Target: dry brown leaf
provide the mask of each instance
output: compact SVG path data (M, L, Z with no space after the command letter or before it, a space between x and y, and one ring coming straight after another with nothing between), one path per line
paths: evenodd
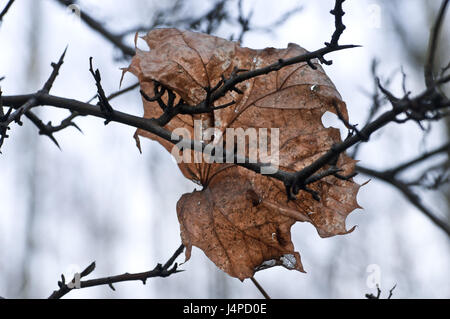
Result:
M182 240L186 247L186 260L190 257L192 245L199 247L220 268L229 274L242 280L253 276L256 270L278 264L290 269L303 270L299 254L295 252L290 233L291 227L296 221L313 223L322 238L347 233L345 222L347 215L359 206L356 200L359 185L350 180L346 181L330 176L310 186L322 197L320 202L314 200L310 194L301 191L296 201L287 202L285 188L280 181L253 172L233 164L180 163L179 166L184 176L204 186L203 190L183 195L176 206L181 228ZM322 155L334 144L340 141L339 129L323 127L322 117L326 111L335 112L333 103L337 104L343 116L347 118L346 107L335 87L316 60L312 60L318 70L312 70L305 62L286 67L278 71L249 80L238 85L243 94L229 93L218 101L216 106L235 100L235 105L206 114L196 115L179 115L166 125L166 129L186 128L194 137L194 120L201 120L204 128L215 127L225 134L226 128L280 128L279 167L284 171L299 171ZM195 105L206 98L205 86L213 87L220 81L222 74L228 77L235 68L253 70L284 59L308 52L296 44L289 44L288 49L273 49L255 50L241 47L236 43L209 35L174 29L157 29L150 32L143 38L150 47L150 52L138 50L128 70L139 78L142 90L149 96L153 96L154 80L171 89L180 97L191 105ZM157 103L143 100L145 118L157 118L163 113ZM343 154L339 158L337 165L344 170L342 174L353 173L355 161ZM138 130L136 134L158 141L170 152L173 148L172 144L149 132Z

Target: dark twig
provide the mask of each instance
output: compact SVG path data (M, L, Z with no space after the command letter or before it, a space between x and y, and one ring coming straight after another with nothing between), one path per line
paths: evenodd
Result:
M245 16L243 11L242 0L238 0L238 9L239 15L237 20L241 28L241 31L239 36L238 39L239 42L242 42L244 36L250 29L250 22L253 15L253 11L249 11L251 12L246 16Z
M191 106L184 103L180 104L178 108L165 115L164 120L160 119L159 123L163 126L169 122L174 117L179 114L198 114L210 112L215 109L212 106L214 102L226 95L229 92L234 91L242 95L242 91L236 86L239 84L253 78L271 73L279 70L290 65L302 63L303 62L313 66L311 60L316 59L328 65L333 62L324 59L324 56L329 53L341 50L358 47L357 45L343 45L341 46L330 46L311 52L287 59L281 59L278 61L265 67L249 71L237 72L233 72L229 78L223 78L221 83L222 85L212 92L210 92L209 98L195 106ZM233 102L227 106L234 104Z
M426 61L424 73L425 77L425 81L428 88L434 86L434 65L435 57L437 49L439 33L444 19L445 12L449 3L449 0L443 0L437 17L433 26L431 30L430 35L428 47L428 51Z
M390 289L388 298L386 299L391 299L392 295L393 297L393 292L397 285L396 284Z
M133 27L121 32L121 33L117 35L123 38L131 34L134 35L140 32L147 32L159 26L165 25L169 25L168 22L170 21L164 21L168 11L170 13L171 21L170 25L182 26L182 24L180 20L174 18L174 16L179 15L183 6L183 0L175 0L169 8L165 7L161 9L154 11L152 19L153 21L146 25L140 25Z
M380 299L381 294L381 290L377 284L377 295L375 296L374 294L370 293L371 294L367 294L364 296L368 299Z
M361 133L357 128L357 123L356 125L352 124L345 118L340 109L338 105L336 100L333 100L332 103L337 115L339 120L343 123L348 130L348 137L350 137L357 133L361 139L361 141L366 142L368 141L368 137L361 134Z
M80 115L79 113L75 112L71 112L71 115L61 121L60 125L53 126L51 121L46 124L44 124L41 119L38 118L31 110L26 113L27 118L39 129L39 134L44 135L48 137L55 143L57 147L61 149L61 148L55 137L52 134L65 129L70 126L75 128L82 133L82 131L77 124L73 121L76 117Z
M0 148L4 141L8 136L6 133L9 128L9 126L12 122L16 122L20 126L23 124L21 120L22 115L27 113L34 107L39 106L39 98L40 96L49 94L50 91L62 65L64 62L64 58L67 50L67 46L58 62L51 64L53 71L44 85L42 89L21 104L14 112L10 109L7 114L0 118ZM59 147L58 143L56 141L53 137L49 136L55 143Z
M330 11L331 14L335 16L335 30L332 36L331 42L329 43L325 43L326 46L334 47L338 47L338 42L340 37L346 28L344 24L343 25L342 17L343 17L345 13L343 10L342 5L345 0L336 0L334 9Z
M49 129L47 127L38 116L35 115L32 111L28 111L26 114L27 118L39 129L39 134L42 135L46 135L60 150L61 148L58 142L54 136L53 137L53 132Z
M3 109L3 100L1 86L0 89L0 151L1 149L2 144L3 146L4 140L8 137L7 132L8 128L9 129L8 125L4 124L3 123L4 119L5 121L9 115L7 116L5 116ZM10 114L12 112L12 108L10 108L9 111ZM1 155L1 150L0 153Z
M377 295L375 296L374 294L370 293L371 294L367 294L364 296L368 299L381 299L381 290L377 284ZM392 295L393 297L393 292L396 287L396 285L394 285L389 291L389 297L388 295L387 299L391 299Z
M261 293L264 297L266 299L271 299L270 297L264 289L254 277L252 277L250 278L253 283L256 287Z
M440 76L443 77L444 77L446 72L449 70L450 70L450 61L447 65L442 68L441 69Z
M102 112L104 112L107 116L107 120L105 121L105 125L109 123L108 117L115 112L114 111L114 110L109 102L108 98L107 98L103 88L101 84L101 75L99 70L98 69L94 71L92 62L93 58L91 56L89 60L90 66L89 71L90 71L95 80L97 89L97 96L99 100L98 104Z
M15 0L9 0L7 4L4 8L0 13L0 26L2 22L4 17L7 13L10 8L13 4Z
M118 97L135 89L139 87L140 85L140 83L138 82L122 89L107 96L107 100L110 101Z
M60 288L52 293L49 297L49 299L60 299L74 289L80 289L97 286L108 285L112 290L116 290L113 285L115 283L129 281L142 281L144 285L149 278L160 277L167 277L175 273L182 272L176 268L179 266L175 262L176 258L184 251L184 245L181 245L171 257L164 265L159 264L152 270L146 272L129 274L131 273L126 273L119 275L82 281L81 279L87 276L95 270L95 262L89 266L80 274L76 274L74 279L70 283L66 284L63 275L62 277L62 281L58 282Z
M422 162L427 159L438 154L449 152L450 152L450 142L449 142L431 151L427 152L424 153L419 156L396 167L392 169L388 170L389 174L390 174L395 177L396 176L400 173L409 168L417 164Z
M380 94L379 83L379 79L377 73L378 61L375 59L373 59L371 65L371 72L373 79L373 93L365 93L371 97L372 103L365 121L364 120L364 125L366 125L372 121L381 108L386 102L387 100L385 96ZM351 156L352 158L356 158L361 147L362 143L358 143L353 149L353 153L352 151ZM390 84L392 78L388 78L384 83L383 86L386 87Z
M227 0L216 0L211 8L202 15L194 17L184 14L183 9L192 10L188 5L183 6L184 2L180 0L177 0L168 8L156 11L153 16L152 22L147 25L140 25L129 29L119 34L120 37L124 37L130 34L134 34L137 32L146 32L160 26L169 27L173 27L173 26L184 29L194 30L210 34L214 33L225 22L231 20L231 19L226 8ZM170 11L170 15L166 14ZM182 16L179 18L176 16ZM168 20L167 17L171 17Z
M298 6L291 8L281 15L275 22L269 23L265 26L256 26L251 23L252 18L254 10L250 10L249 14L245 15L243 11L242 0L238 1L238 12L239 14L236 22L240 25L241 30L239 35L236 40L242 43L244 35L248 32L260 32L273 33L273 30L287 22L289 19L303 10L303 6Z
M107 96L107 100L110 101L118 97L135 89L139 87L140 85L140 83L138 82L119 90ZM91 99L86 102L87 103L91 103L96 97L97 99L98 94L95 94Z
M4 116L3 105L2 93L3 93L1 89L1 85L0 88L0 118L2 118Z
M194 28L199 25L200 25L202 21L206 21L206 26L205 33L210 34L217 30L221 23L228 18L228 14L225 9L226 7L226 0L220 0L215 3L212 9L203 16L193 21L190 25Z
M46 82L41 90L37 93L38 95L43 94L48 94L50 91L62 65L64 62L64 58L67 50L67 46L57 63L51 63L53 70L50 76ZM26 102L17 110L12 114L8 120L10 122L14 121L21 125L21 116L37 105L37 97L33 97Z
M442 220L437 217L427 208L423 205L419 197L410 189L411 183L402 182L397 176L404 171L418 164L423 162L431 157L439 154L446 153L450 150L450 142L449 142L429 152L426 152L411 160L396 166L396 167L382 171L378 171L360 166L357 166L357 171L363 174L377 178L390 184L399 190L410 202L430 219L436 225L450 235L450 226Z
M423 173L414 180L407 182L407 185L410 186L421 187L430 190L435 190L444 185L450 183L450 163L448 159L446 159L445 162L440 163L427 168Z
M445 232L450 237L450 226L445 222L439 218L434 215L427 207L425 207L419 197L411 190L409 186L391 175L387 172L381 172L361 166L357 166L356 169L359 173L376 178L385 182L391 185L401 192L410 202L426 216L437 226Z
M233 72L231 76L227 79L223 78L223 85L212 92L210 97L210 101L213 102L224 96L229 92L234 90L239 93L238 84L255 77L277 71L287 66L300 63L306 63L314 69L316 68L311 60L318 59L320 63L328 65L332 64L332 61L327 60L323 57L329 53L351 48L360 47L357 45L339 45L338 41L345 28L342 22L342 17L344 13L342 9L342 3L346 0L336 0L335 8L331 12L335 17L336 30L333 35L331 43L325 43L325 47L318 50L287 59L281 59L274 63L265 67L245 72Z
M55 81L57 76L59 75L59 71L64 62L64 60L67 50L67 45L66 47L58 62L56 63L51 63L51 65L53 69L53 71L42 89L42 92L47 93L49 93Z
M420 121L423 120L434 120L435 116L430 116L429 113L434 114L442 109L450 107L450 101L441 97L436 99L436 95L429 89L411 100L408 95L401 99L396 98L388 91L380 86L380 88L385 95L387 95L392 105L392 110L386 112L382 114L376 119L362 128L358 134L350 137L344 141L334 145L331 149L310 165L295 174L295 178L287 181L287 188L291 190L291 194L297 195L302 186L307 178L311 176L323 167L331 162L340 154L344 152L349 148L358 143L368 139L372 133L392 122L398 122L397 116L406 113L407 117L405 121L410 120Z

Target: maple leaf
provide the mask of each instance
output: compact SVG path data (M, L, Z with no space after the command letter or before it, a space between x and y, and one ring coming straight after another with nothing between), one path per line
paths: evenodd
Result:
M177 213L180 224L182 241L186 247L186 261L190 258L192 246L197 246L220 268L232 276L242 280L252 277L256 271L276 265L281 265L289 269L303 271L299 253L294 250L290 230L294 222L308 222L314 225L321 237L347 234L355 229L346 230L345 221L348 214L359 207L356 198L359 187L352 179L344 180L328 176L309 186L320 195L321 200L317 202L308 192L300 192L296 200L286 201L286 189L281 181L251 171L234 164L180 162L179 166L184 176L203 186L203 190L183 195L177 204ZM314 70L306 63L300 63L242 82L215 103L221 105L236 101L233 105L204 114L178 115L164 126L169 130L184 128L194 137L194 121L200 121L205 128L216 127L225 137L227 128L279 128L279 169L291 172L298 171L312 163L341 140L339 130L334 128L324 128L321 117L328 111L336 113L336 105L344 118L348 119L346 107L335 87L316 59L311 61L318 68ZM149 96L154 95L156 85L162 85L175 93L177 99L181 99L190 105L196 105L207 98L207 87L215 87L221 80L222 76L229 77L238 69L252 70L266 66L279 60L305 54L306 50L295 44L289 44L287 49L270 48L259 50L240 47L238 43L204 34L174 29L157 29L149 32L144 38L151 51L138 50L127 70L138 76L142 91ZM145 118L158 118L163 112L158 103L143 99ZM342 170L341 174L352 174L356 161L341 153L336 164ZM174 146L169 142L145 130L138 130L137 135L159 141L170 153ZM194 151L181 149L180 154L190 153L193 159ZM246 156L253 147L247 143Z

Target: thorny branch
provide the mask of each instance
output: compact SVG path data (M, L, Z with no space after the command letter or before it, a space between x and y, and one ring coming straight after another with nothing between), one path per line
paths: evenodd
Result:
M175 26L182 28L199 31L210 34L216 31L224 22L232 20L226 7L228 1L224 0L219 0L215 1L210 9L200 16L194 17L185 14L184 10L187 9L182 5L184 4L182 0L176 0L170 7L156 10L153 15L153 19L152 24L136 26L121 33L120 36L122 37L139 32L145 32L160 26L170 27ZM167 20L167 11L171 12L170 20Z
M114 110L109 102L108 98L107 98L103 88L101 84L101 75L99 70L98 69L94 71L92 62L93 58L91 57L90 56L89 63L90 61L90 66L89 70L95 80L97 89L97 96L99 101L97 104L100 108L101 111L107 116L107 120L105 121L105 125L109 123L108 117L115 112L114 111Z
M437 18L431 30L425 67L424 72L426 86L429 88L434 86L434 67L435 57L437 49L438 43L438 39L444 16L450 0L444 0L441 5Z
M250 79L276 71L293 64L306 63L314 69L314 59L327 66L333 62L325 59L325 55L340 50L357 47L356 45L340 45L339 40L345 28L342 19L344 12L341 6L345 0L336 0L334 9L330 12L335 16L335 29L330 42L326 42L323 48L293 58L283 59L265 67L251 71L245 70L234 70L229 78L224 77L215 88L204 88L207 94L206 100L194 106L186 104L183 100L175 101L175 94L156 82L154 97L143 94L145 99L157 101L165 113L158 119L147 119L114 110L108 101L139 86L135 84L107 97L101 85L101 78L99 70L94 71L90 60L90 71L94 78L97 87L99 102L97 106L79 101L50 95L50 90L57 76L64 59L65 50L58 63L52 64L53 72L42 89L34 94L10 96L2 96L0 91L0 147L8 136L7 131L13 121L20 125L22 114L38 127L40 134L46 135L59 146L52 134L71 126L80 129L73 121L78 116L88 115L105 119L107 123L113 121L145 130L173 143L182 142L181 138L172 136L171 132L162 127L179 114L192 114L207 113L233 104L215 106L215 102L229 92L233 91L241 93L237 85ZM405 88L403 97L397 97L385 88L386 84L376 79L376 98L365 125L360 129L337 114L349 130L349 136L342 142L335 145L312 164L297 172L279 171L269 177L278 179L285 184L288 198L293 199L301 190L310 193L317 201L321 198L307 186L331 175L343 179L348 179L354 176L341 176L339 167L335 166L337 157L352 147L368 141L372 133L391 123L404 123L408 121L414 121L420 124L426 121L436 121L444 116L443 110L448 109L450 105L450 100L437 90L441 84L450 82L450 76L445 76L446 66L436 79L433 74L434 66L434 53L437 47L439 30L442 24L444 14L449 1L444 0L430 36L429 51L425 72L427 89L413 97ZM387 182L401 191L407 199L450 236L450 227L434 215L422 204L420 198L409 188L413 183L407 183L400 180L397 176L408 168L448 149L448 143L442 147L396 167L382 172L359 166L357 171ZM175 259L184 250L182 245L164 266L159 265L151 271L137 274L127 274L91 280L80 281L81 288L108 284L113 290L113 283L132 280L140 280L144 282L148 278L159 276L164 277L177 272L177 265L171 267ZM124 43L125 34L115 34L106 29L101 23L82 11L81 18L86 24L120 49L126 58L134 55L134 49ZM69 110L72 113L57 126L45 124L32 112L33 107L46 105ZM218 22L226 18L220 15L222 2L218 1L215 13L209 12L209 25L206 31L212 31ZM236 164L259 173L266 164L260 163L252 163L233 154ZM53 293L49 298L60 298L72 290L70 283L66 285L64 278L60 283L60 289ZM187 147L204 150L205 145L189 140L182 140ZM392 108L376 117L382 101L387 99ZM240 15L242 30L247 31L251 15L244 17L241 10ZM94 270L96 264L91 264L79 277L84 278ZM66 6L76 3L68 0L55 0ZM1 19L14 1L10 1L1 14ZM169 94L167 104L162 101L163 94ZM377 67L374 62L373 71ZM222 153L227 157L225 149ZM4 112L4 107L9 109Z
M295 7L286 12L276 21L265 27L260 27L251 25L251 14L245 17L243 14L241 1L238 1L239 16L235 17L231 16L227 8L228 0L216 0L210 9L203 14L193 17L186 14L185 10L191 10L191 8L184 5L183 0L176 0L171 6L156 10L153 15L153 20L150 24L136 26L120 33L113 33L106 28L103 23L99 22L92 16L80 9L80 17L89 27L97 32L121 51L125 58L133 56L135 52L134 48L126 44L125 39L128 35L133 35L139 32L144 32L162 26L168 27L175 26L179 28L194 30L210 34L215 32L225 23L232 25L238 24L241 29L238 39L241 42L243 37L247 32L254 31L271 31L284 23L291 17L302 10L302 7ZM67 7L78 3L77 1L71 0L54 0ZM171 20L166 20L167 12L171 12ZM235 38L232 34L230 38Z
M339 50L356 47L355 45L347 45L341 46L337 46L327 46L321 49L295 57L289 59L281 60L268 66L250 71L240 70L235 70L228 79L224 78L215 88L204 88L208 91L207 99L198 105L194 106L189 106L181 101L176 106L172 105L161 105L166 111L163 117L157 120L149 120L140 119L140 123L128 124L148 130L153 133L162 135L162 137L176 143L181 140L169 138L170 134L161 127L178 114L195 114L209 112L214 109L229 106L213 106L213 103L230 91L240 92L236 85L249 79L276 71L286 66L302 62L307 62L310 66L314 68L312 60L317 59L323 63L329 64L332 62L325 60L324 55ZM75 100L65 101L64 99L42 94L31 94L29 98L39 98L39 105L49 105L66 108L84 115L90 115L97 116L100 114L92 109L91 105L77 101L76 106L74 104ZM101 117L113 121L117 121L126 124L132 117L121 113L115 112L119 116L113 116L105 102L106 99L99 80L101 80L98 70L94 72L91 67L90 70L96 80L96 84L99 92L100 100L100 105L104 104L107 111L107 117L103 111ZM250 168L259 172L262 164L252 165L244 163L245 167ZM8 101L12 100L13 104L25 96L17 96L13 97L8 97ZM142 127L142 121L147 123ZM63 105L57 101L67 103Z
M160 277L167 277L171 275L183 271L178 269L178 264L174 262L178 256L184 251L184 245L180 245L180 246L171 257L164 265L158 263L155 268L149 271L140 273L126 273L119 275L87 280L80 280L86 277L94 271L96 266L95 261L91 264L83 271L79 274L75 274L75 277L68 283L66 283L64 275L61 275L61 281L58 281L59 289L54 291L49 297L49 299L60 299L74 289L81 289L91 287L107 285L114 291L116 290L113 284L121 282L132 281L142 281L144 286L149 278Z
M91 65L90 70L96 81L98 91L100 110L90 104L49 95L39 92L34 94L18 96L3 96L3 104L18 110L31 101L29 108L39 105L48 105L67 109L80 115L89 115L104 118L107 122L113 121L129 125L149 131L173 143L184 143L188 148L204 150L205 145L189 140L183 140L173 135L162 127L179 114L195 114L211 112L216 109L231 106L233 102L225 105L217 106L213 103L231 91L242 93L236 85L255 77L277 71L287 66L303 62L314 68L313 60L317 59L322 63L328 65L333 62L323 58L327 54L344 49L358 47L354 45L339 45L338 41L345 28L342 19L344 12L342 8L343 0L337 0L334 8L331 12L335 17L335 30L330 41L321 49L288 59L282 59L268 66L249 71L245 70L234 70L228 78L224 77L214 88L205 88L207 98L196 106L187 105L183 100L175 101L175 93L157 83L155 85L155 96L151 97L143 94L144 98L158 102L164 112L159 119L145 119L128 114L112 110L100 83L101 79L98 70L94 72ZM376 81L377 87L391 104L392 109L383 113L370 121L360 129L346 121L344 123L350 130L349 135L343 142L336 144L313 163L298 172L288 172L280 170L269 176L285 183L288 199L294 199L300 191L305 191L311 194L316 200L320 200L317 194L307 186L316 182L326 176L332 175L338 178L347 179L353 176L339 176L339 169L333 165L339 155L359 143L368 141L372 133L391 123L403 123L409 121L416 121L420 126L423 121L435 121L440 119L443 115L442 111L450 106L450 100L435 91L436 86L450 81L450 76L444 76L437 79L423 92L412 98L409 91L401 98L396 97L381 85L380 80ZM262 163L250 163L246 158L241 158L233 154L236 164L259 173L266 164ZM163 102L162 97L165 93L169 94L167 105ZM369 120L376 113L376 108ZM227 156L225 149L223 155Z
M39 96L49 94L54 82L58 76L60 68L64 62L64 58L67 50L67 46L58 62L51 64L53 71L41 90L36 93L19 106L13 113L11 107L5 116L3 113L3 104L0 104L0 109L2 110L0 113L0 149L4 141L8 137L7 132L11 123L14 122L20 126L24 125L20 118L25 114L34 124L36 124L40 130L40 134L47 135L59 148L59 145L49 129L43 126L38 120L36 116L30 112L32 108L38 106Z
M377 284L377 295L375 296L374 294L370 293L371 294L367 294L364 296L368 299L381 299L381 290ZM389 291L389 295L388 295L387 299L391 299L393 295L393 291L395 290L396 286L395 284Z
M243 5L243 0L238 0L238 9L239 15L237 21L241 29L239 36L237 37L237 41L242 43L245 34L249 31L263 31L269 33L273 32L273 29L285 23L290 18L303 10L303 6L299 6L291 8L275 21L266 26L262 27L252 25L251 20L253 16L254 11L252 10L246 15L244 14Z

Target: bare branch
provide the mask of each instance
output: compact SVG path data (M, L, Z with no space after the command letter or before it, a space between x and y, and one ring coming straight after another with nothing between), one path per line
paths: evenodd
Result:
M420 199L407 185L391 175L387 172L381 172L361 166L357 166L356 170L361 173L368 176L374 177L387 183L393 186L399 190L410 202L433 222L437 226L441 229L450 237L450 227L448 224L437 217L426 207L422 203Z
M427 159L431 157L441 153L450 152L450 142L447 143L431 151L427 152L424 153L416 158L415 158L400 165L392 169L388 170L390 174L395 177L396 176L403 171L417 164L422 162Z
M436 20L431 30L426 61L424 72L426 85L429 88L434 86L434 62L437 49L439 33L442 25L445 12L449 3L449 0L443 0Z
M264 297L266 299L271 299L270 297L264 289L254 277L252 277L250 278L252 282L261 293Z
M5 15L6 15L10 8L13 4L15 0L9 0L5 7L4 8L0 13L0 26L2 22Z
M110 101L118 97L135 89L139 87L141 83L137 82L123 89L121 89L107 96L107 100ZM91 103L94 99L98 97L98 93L97 93L90 99L85 103Z
M269 23L264 26L256 26L251 23L251 19L253 15L253 10L245 17L242 7L242 1L238 1L238 10L239 14L237 18L237 22L242 30L236 40L242 43L244 35L249 32L260 32L273 33L274 29L284 24L291 18L303 10L303 6L300 5L295 7L291 8L281 15L275 22Z
M125 88L111 94L107 96L107 100L110 101L118 97L135 89L139 87L141 83L137 82Z
M105 125L109 123L108 117L115 112L114 111L114 110L109 102L108 98L107 98L103 88L101 84L101 75L99 70L97 69L94 73L92 62L93 58L91 56L89 60L90 66L89 70L95 80L98 94L97 95L99 101L97 105L100 107L101 111L105 113L107 117L107 120L105 121Z
M407 186L421 187L430 190L435 190L444 185L450 183L450 163L448 159L443 162L428 168L418 177L414 180L407 182Z
M56 64L54 63L51 64L53 71L42 89L43 92L45 93L49 93L55 81L57 76L59 75L59 71L64 62L64 59L67 51L67 47L66 47L58 62Z
M345 0L336 0L334 9L330 11L331 14L335 16L335 30L332 36L331 42L329 43L325 43L326 46L336 47L338 46L338 42L340 37L346 28L344 24L343 25L342 17L343 17L345 13L343 10L342 5Z
M70 283L66 284L63 276L61 281L58 282L60 289L53 292L48 299L60 299L74 289L80 289L97 286L108 285L112 290L116 290L113 285L114 283L130 281L142 281L144 285L149 278L160 277L166 277L182 271L178 269L178 264L174 263L176 259L184 250L184 245L181 245L164 265L159 264L152 270L146 272L129 274L131 273L126 273L119 275L82 281L80 280L94 271L95 267L95 262L89 266L80 274L76 274L74 279Z
M377 284L377 295L375 296L374 294L370 293L371 294L367 294L364 296L368 299L381 299L381 290ZM393 292L396 287L396 285L395 285L389 290L389 294L387 298L387 299L391 299L392 295L393 297Z
M0 116L0 149L5 139L9 136L5 133L9 130L9 126L12 122L16 122L20 126L22 125L21 118L23 114L27 114L32 108L38 106L39 95L47 95L50 91L62 65L64 62L64 58L67 50L67 46L58 62L51 64L53 70L50 76L44 85L42 89L21 104L14 112L10 109L6 115ZM55 143L59 148L59 146L55 139L50 135L49 136ZM0 108L2 110L1 112L3 115L3 104ZM36 117L30 116L36 121Z
M61 149L59 144L53 134L69 127L75 127L78 131L82 133L82 131L77 124L73 121L76 117L80 115L79 113L75 112L71 112L71 115L61 121L60 125L53 126L51 121L46 124L44 124L42 120L38 117L31 111L28 111L25 115L39 130L39 135L44 135L48 137L55 143L57 147Z

